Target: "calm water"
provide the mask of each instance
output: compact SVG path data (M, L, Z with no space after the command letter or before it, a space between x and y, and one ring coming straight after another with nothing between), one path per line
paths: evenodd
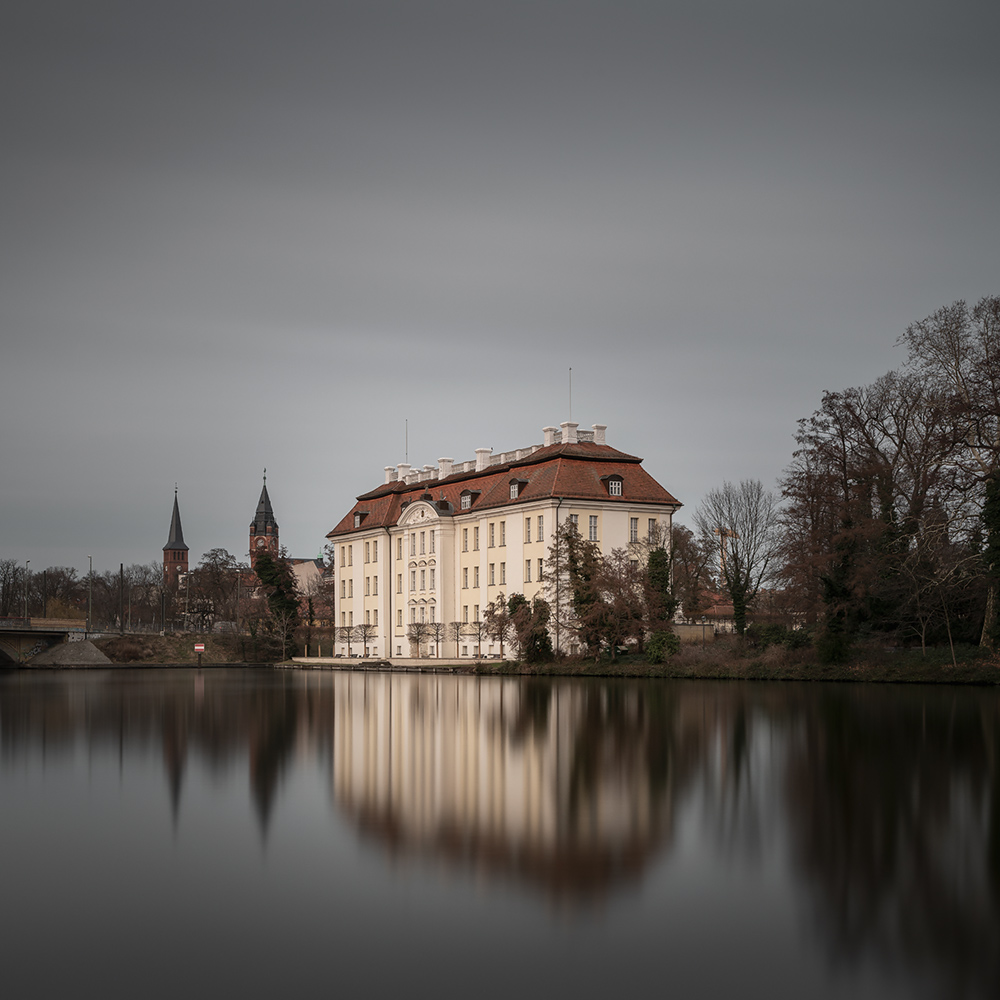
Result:
M6 997L383 996L401 991L441 996L930 997L1000 997L1000 696L993 690L676 682L541 681L268 671L12 672L0 675L0 988Z

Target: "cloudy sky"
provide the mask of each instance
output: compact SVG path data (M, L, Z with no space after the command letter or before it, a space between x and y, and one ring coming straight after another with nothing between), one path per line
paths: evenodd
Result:
M282 537L294 556L314 556L356 495L381 483L383 466L405 460L417 465L540 443L543 425L608 423L608 443L644 458L646 469L693 511L703 493L726 479L758 478L771 487L790 459L796 420L817 408L822 391L869 382L903 360L895 341L908 324L955 300L1000 293L1000 59L996 57L1000 4L967 0L720 0L295 2L6 0L0 15L0 555L45 565L109 568L161 558L176 481L192 559L217 545L243 556L264 466Z

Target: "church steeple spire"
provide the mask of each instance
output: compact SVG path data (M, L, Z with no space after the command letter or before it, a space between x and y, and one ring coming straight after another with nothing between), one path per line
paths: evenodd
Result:
M261 552L266 551L273 557L278 554L278 525L275 519L266 484L266 469L265 467L262 488L254 518L250 525L250 545L251 565L255 566L257 557Z
M164 582L168 585L176 585L179 575L188 573L188 547L184 541L177 495L177 487L175 483L175 493L168 540L163 549L163 562Z

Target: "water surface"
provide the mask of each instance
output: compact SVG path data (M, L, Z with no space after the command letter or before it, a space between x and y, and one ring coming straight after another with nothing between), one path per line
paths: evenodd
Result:
M295 996L315 993L416 991L448 996L655 995L773 997L997 997L1000 991L1000 699L994 690L764 683L513 679L232 669L0 673L0 989L7 996Z

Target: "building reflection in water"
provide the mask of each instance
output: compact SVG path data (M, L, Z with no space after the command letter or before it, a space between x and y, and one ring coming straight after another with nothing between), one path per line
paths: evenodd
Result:
M745 866L774 845L785 852L795 903L809 901L815 933L832 964L854 966L873 960L904 979L915 978L944 996L1000 996L1000 698L995 690L878 686L508 679L420 675L219 670L0 675L0 763L73 754L82 745L129 755L160 745L175 826L183 810L183 785L192 757L224 779L247 773L261 836L266 836L286 772L308 763L326 769L335 806L365 840L393 857L436 860L486 880L511 879L563 905L586 906L644 878L653 862L733 859ZM677 843L682 819L697 843Z
M473 867L477 872L517 876L558 895L588 896L640 875L650 858L671 840L677 786L689 778L697 761L701 719L685 728L675 701L661 684L658 697L636 685L360 674L338 674L332 785L337 805L394 854L422 854Z

